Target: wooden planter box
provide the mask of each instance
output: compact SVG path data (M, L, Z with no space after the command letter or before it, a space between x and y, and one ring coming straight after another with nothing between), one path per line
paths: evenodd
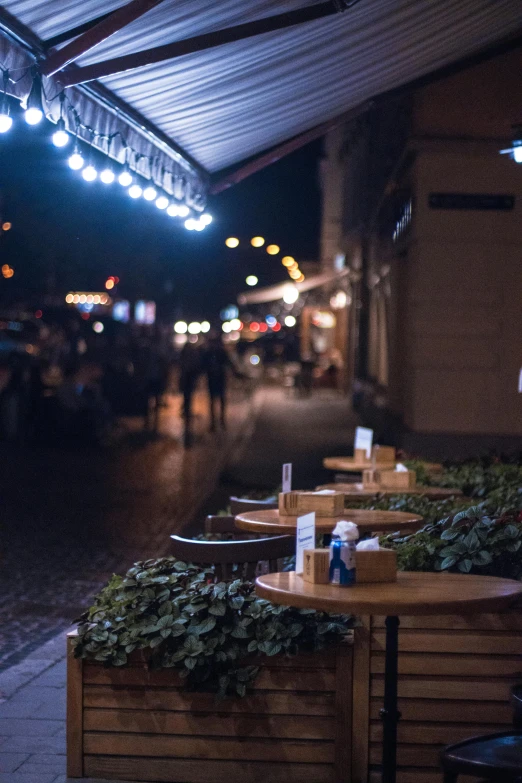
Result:
M74 659L71 638L68 642L67 776L179 783L293 783L350 783L350 751L352 687L352 645L348 642L333 650L290 658L282 656L261 659L261 668L249 696L217 702L213 693L186 693L176 672L172 670L149 672L144 661L135 655L127 668L105 668L102 664Z
M497 615L410 617L401 618L399 637L399 709L403 716L399 725L398 772L397 783L441 783L443 777L437 764L441 747L472 736L510 729L513 711L510 705L510 687L522 681L522 613L514 611ZM377 769L381 759L382 726L379 716L384 690L384 657L385 635L383 616L364 619L364 626L355 630L354 653L354 712L352 746L353 772L352 783L376 783L381 780ZM473 780L462 775L462 783Z

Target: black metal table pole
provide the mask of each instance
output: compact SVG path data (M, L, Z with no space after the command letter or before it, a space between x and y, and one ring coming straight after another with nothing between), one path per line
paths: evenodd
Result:
M397 745L397 726L401 716L398 710L397 688L398 680L398 640L399 620L398 616L387 616L386 621L386 640L384 686L384 706L380 713L383 725L382 770L382 783L396 783Z

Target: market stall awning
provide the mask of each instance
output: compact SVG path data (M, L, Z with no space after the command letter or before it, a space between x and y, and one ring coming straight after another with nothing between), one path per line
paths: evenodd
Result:
M51 71L61 62L57 52L71 44L66 33L89 30L92 20L104 21L109 13L121 9L122 26L51 76L55 91L61 81L70 84L100 75L98 80L69 89L92 120L110 130L115 122L127 123L127 114L135 119L132 132L138 145L151 144L194 180L193 191L205 187L205 172L215 173L340 115L376 95L395 88L521 32L522 4L519 0L360 0L351 6L344 0L331 0L331 15L218 45L221 36L207 38L209 34L242 25L246 34L249 24L275 15L320 5L312 0L218 0L132 0L132 14L119 0L5 0L0 6L4 31L11 26L6 14L31 32L31 41L22 41L17 54L13 37L0 45L1 64L22 69L30 50L38 49L44 71L50 53L45 41L55 44ZM157 50L166 45L195 38L201 43ZM28 92L28 82L22 80L14 89ZM136 58L135 54L152 49L157 53ZM179 53L162 60L169 53Z

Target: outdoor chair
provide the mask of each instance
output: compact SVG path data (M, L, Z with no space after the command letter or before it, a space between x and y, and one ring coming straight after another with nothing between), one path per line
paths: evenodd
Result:
M268 503L264 501L260 501L241 498L230 496L230 507L232 516L236 516L241 513L273 509L278 507L277 501Z
M235 517L231 515L208 515L205 520L204 528L205 534L234 534L236 538L243 536L242 531L239 530L235 524Z
M458 783L459 775L466 775L480 778L484 783L488 781L492 783L522 783L522 734L520 730L522 723L522 686L518 685L511 689L511 702L514 708L514 716L513 721L516 731L503 732L470 738L456 744L446 747L441 754L441 764L444 775L444 783Z
M278 570L278 560L295 555L295 538L291 536L281 536L263 539L220 542L191 540L172 535L172 545L171 554L181 561L204 565L214 565L217 580L226 580L236 576L253 580L264 562L268 562L269 570L273 572Z

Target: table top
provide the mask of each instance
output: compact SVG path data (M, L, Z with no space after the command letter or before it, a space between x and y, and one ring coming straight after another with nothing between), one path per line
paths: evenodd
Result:
M326 469L349 473L352 472L360 472L373 467L371 461L359 461L352 457L344 457L327 457L323 459L323 465ZM442 464L422 461L423 468L429 473L440 473L443 469ZM375 464L375 468L386 469L394 469L396 465L400 460L394 460L389 462Z
M398 530L417 530L422 526L423 517L417 514L407 512L366 510L362 509L346 509L341 517L333 518L323 518L316 516L316 533L331 532L339 520L347 520L355 522L363 533L376 531L381 532L394 532ZM297 516L280 516L278 509L270 509L241 513L235 517L235 524L239 529L255 533L280 535L286 533L295 534L297 523Z
M363 584L344 587L306 582L294 572L270 573L256 579L256 591L259 596L274 603L299 608L309 608L334 613L361 615L422 615L483 613L503 611L522 597L522 582L494 577L446 573L398 572L396 583L383 583Z
M431 500L445 499L451 497L462 496L462 490L454 488L418 486L412 489L365 489L362 483L331 483L317 486L316 490L328 489L342 492L345 496L345 502L358 499L374 497L378 495L389 496L403 494L418 495L422 495Z

